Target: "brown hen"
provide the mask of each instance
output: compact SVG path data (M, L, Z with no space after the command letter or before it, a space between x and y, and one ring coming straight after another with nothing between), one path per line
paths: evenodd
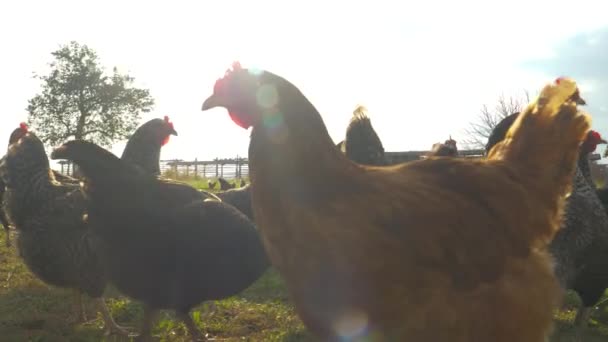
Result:
M510 131L507 138L490 152L489 160L466 160L458 158L434 158L388 167L361 166L349 160L335 147L317 110L293 84L271 72L245 69L236 64L215 85L213 94L203 103L203 110L220 106L226 108L234 122L244 128L253 127L249 152L252 199L255 218L271 260L285 279L298 313L307 327L322 340L372 341L453 341L538 342L544 340L552 325L552 313L562 294L553 273L546 246L557 230L564 203L563 197L570 189L579 146L589 127L589 117L578 112L575 103L569 99L576 89L574 81L564 79L545 87L537 101L529 105Z

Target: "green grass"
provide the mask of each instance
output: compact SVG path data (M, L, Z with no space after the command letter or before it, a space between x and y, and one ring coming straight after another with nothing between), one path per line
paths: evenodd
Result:
M205 190L209 190L208 184L208 180L215 182L217 182L217 178L203 178L199 177L195 178L187 176L180 174L176 175L172 170L168 170L163 173L163 177L164 176L168 178L186 182L198 189ZM227 179L229 183L236 183L237 187L241 186L240 185L240 181L232 179ZM219 182L212 191L216 191L219 190ZM246 182L249 183L249 179L245 178Z
M5 235L0 231L0 341L104 341L101 328L103 323L93 303L89 300L86 305L89 323L76 323L74 300L70 291L47 286L33 276L20 260L14 247L9 249L4 247ZM289 342L314 341L313 337L308 333L295 313L289 300L282 280L274 270L270 269L266 274L249 288L237 296L216 302L217 310L213 315L205 318L207 303L195 308L192 313L196 323L203 333L214 340L229 341L276 341ZM136 333L142 318L142 308L140 304L129 300L110 288L106 293L107 303L116 321ZM579 298L570 292L566 298L563 310L556 313L556 331L551 342L571 341L573 333L572 324ZM163 312L153 331L154 336L160 341L189 341L185 328L170 312ZM593 312L590 327L586 330L585 342L608 341L608 301ZM201 180L192 185L206 189L207 180ZM132 339L121 339L114 336L104 339L108 341L127 341Z

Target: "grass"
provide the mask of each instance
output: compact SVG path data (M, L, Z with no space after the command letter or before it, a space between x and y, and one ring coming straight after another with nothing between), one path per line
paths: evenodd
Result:
M0 341L103 341L128 341L133 339L114 337L104 338L101 328L103 323L93 303L87 300L88 323L76 323L74 302L71 291L50 287L35 278L20 260L14 247L8 249L4 247L5 235L0 232ZM225 341L271 341L294 342L314 341L297 316L289 300L282 280L274 270L270 269L266 274L249 288L237 296L216 302L217 310L206 318L207 303L195 308L192 313L197 325L209 339ZM110 288L106 294L106 301L116 321L134 332L138 331L142 316L142 308L140 304L129 300ZM556 313L556 331L551 342L572 341L573 332L572 323L579 298L570 292L566 297L564 309ZM160 341L189 341L184 325L173 319L172 313L164 312L154 328L153 335ZM585 342L608 341L608 300L594 311L584 339ZM207 180L200 180L192 185L207 189Z

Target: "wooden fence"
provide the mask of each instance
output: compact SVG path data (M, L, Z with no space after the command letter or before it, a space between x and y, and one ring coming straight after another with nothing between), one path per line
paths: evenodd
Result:
M193 161L185 161L180 159L164 160L160 161L161 172L165 173L169 172L173 175L197 178L216 178L221 177L227 179L232 179L247 178L249 174L248 158L237 157L232 159L216 159L209 161L200 161L196 159ZM430 151L404 151L402 152L385 152L385 157L388 164L394 164L411 161L419 159ZM605 182L608 177L608 171L605 164L597 164L594 162L602 158L597 152L589 156L591 162L592 172L595 179ZM459 150L459 156L467 158L479 158L483 156L484 150ZM64 174L71 175L73 169L70 163L66 161L59 161L60 169L59 171Z
M162 160L160 162L161 173L170 173L174 175L198 178L216 178L221 177L227 179L234 179L247 178L249 174L248 162L247 158L237 157L233 159L216 159L209 161L200 161L196 159L193 161L185 161L180 159ZM60 169L58 171L65 175L73 175L73 164L68 161L62 160L58 162Z
M233 159L217 159L210 161L200 161L196 159L193 161L186 161L177 159L171 160L161 160L160 166L163 173L170 171L174 175L198 178L216 178L221 177L227 179L247 178L249 176L248 159L246 158L237 157Z

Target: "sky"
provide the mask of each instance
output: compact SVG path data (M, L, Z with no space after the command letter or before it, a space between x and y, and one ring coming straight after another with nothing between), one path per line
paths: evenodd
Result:
M73 39L96 50L103 66L110 72L114 66L136 78L135 86L148 88L157 102L154 110L142 118L142 122L168 114L179 134L162 151L161 159L207 160L247 155L249 133L233 123L222 108L201 112L202 101L210 95L215 81L234 60L279 74L294 83L320 111L334 141L342 140L353 110L359 103L367 106L373 124L387 151L426 150L451 135L456 140L465 139L464 130L477 116L483 104L494 105L501 94L519 97L527 90L534 94L546 83L563 74L578 81L595 129L608 137L608 97L602 95L608 91L608 16L600 1L523 0L501 1L353 1L347 2L309 1L170 1L34 1L22 0L0 4L0 141L7 141L11 131L27 118L27 100L39 92L40 82L32 77L33 73L47 74L52 52ZM112 151L120 156L124 145L123 141L113 146Z

